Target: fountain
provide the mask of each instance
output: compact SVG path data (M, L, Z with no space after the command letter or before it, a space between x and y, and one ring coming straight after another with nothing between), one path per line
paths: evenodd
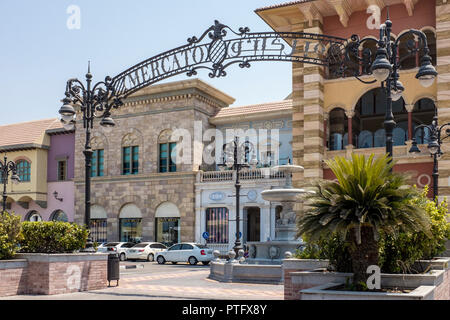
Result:
M280 219L276 220L275 233L275 239L265 242L247 242L249 249L249 256L246 262L250 264L281 264L286 252L294 252L303 244L301 240L298 240L296 234L297 230L296 225L296 213L294 209L294 204L300 201L299 197L307 192L303 189L292 188L292 173L303 171L304 167L290 164L273 167L273 170L277 170L285 173L286 178L286 182L285 186L263 191L261 194L264 200L271 201L280 202L282 206L282 210L280 214Z
M292 187L292 173L302 171L304 167L288 164L274 167L274 170L278 170L285 173L286 178L286 182L285 186L263 191L261 194L264 200L271 201L280 202L283 207L280 217L276 222L275 233L275 239L267 242L246 242L249 247L249 257L244 259L244 251L240 249L238 260L234 250L230 250L228 254L229 260L219 258L219 251L214 252L215 259L211 263L209 279L225 282L271 283L279 284L284 282L282 263L283 259L292 257L292 254L304 243L296 237L296 213L294 210L294 204L300 201L300 196L308 192L303 189L297 189Z

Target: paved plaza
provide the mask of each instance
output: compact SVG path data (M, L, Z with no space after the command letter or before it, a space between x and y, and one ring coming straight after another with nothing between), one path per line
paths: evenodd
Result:
M121 262L121 266L132 266L136 265L136 269L127 269L121 268L121 277L118 287L114 287L117 281L111 281L112 287L101 290L60 295L44 296L17 296L0 298L0 300L114 300L170 300L174 299L189 300L201 300L205 299L212 300L283 300L283 285L236 283L223 283L207 278L209 274L209 266L181 264L174 265L170 264L159 265L155 262Z

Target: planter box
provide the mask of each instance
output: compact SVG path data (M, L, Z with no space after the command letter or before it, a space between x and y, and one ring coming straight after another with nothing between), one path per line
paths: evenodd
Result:
M324 285L318 286L312 288L301 290L301 296L302 300L434 300L435 286L421 286L408 293L394 293L372 292L360 292L346 291L328 290L340 284L336 283L329 283Z
M0 261L0 297L5 296L9 296L16 295L20 294L24 292L27 284L27 260L23 259L17 259L13 260L4 260Z
M289 298L298 300L309 299L396 299L423 299L446 300L450 300L450 271L448 262L448 258L425 261L421 261L433 267L430 271L424 274L381 274L381 287L396 287L415 290L409 294L380 293L372 292L356 292L334 291L326 290L330 284L344 284L347 278L351 278L353 273L346 273L315 271L292 272L289 274L290 278L290 286L289 290L294 291ZM425 288L433 288L430 290ZM285 287L287 282L285 280Z
M282 265L282 280L284 283L284 300L299 300L299 293L300 288L295 287L292 283L290 274L293 272L321 269L326 269L329 264L329 260L307 259L284 259Z
M24 259L28 260L26 288L21 294L36 294L49 295L83 291L103 289L107 287L107 264L108 254L90 253L62 254L37 254L19 254L18 258Z
M281 265L265 265L247 264L231 263L223 261L212 261L211 265L209 278L212 279L223 282L232 282L255 283L278 284L282 283L282 269Z

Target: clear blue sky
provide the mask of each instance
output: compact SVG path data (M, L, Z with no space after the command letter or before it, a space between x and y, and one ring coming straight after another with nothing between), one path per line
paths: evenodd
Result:
M126 1L112 0L0 0L0 100L1 106L0 125L37 119L57 117L67 79L75 77L83 80L87 69L87 61L91 59L91 71L96 82L108 75L113 76L133 65L159 53L185 44L188 37L201 35L216 19L236 30L242 26L247 26L253 31L271 31L270 27L253 12L257 8L283 2L274 0L228 0L224 1L208 0L130 0ZM227 78L210 79L205 71L199 72L198 77L235 98L235 105L242 105L282 100L291 92L291 64L286 62L255 62L250 69L243 70L236 66L229 67ZM81 30L69 30L65 24L70 15L65 11L71 5L77 5L81 10ZM165 81L188 79L184 74Z

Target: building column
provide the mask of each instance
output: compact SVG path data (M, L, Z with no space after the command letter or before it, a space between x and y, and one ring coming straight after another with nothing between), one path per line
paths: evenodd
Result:
M292 146L293 164L299 165L303 165L304 145L303 146L304 134L304 104L303 100L304 86L303 80L304 76L304 63L294 63L292 65L292 107L293 111L292 118ZM303 184L303 180L304 172L293 173L293 185L300 188ZM302 23L291 26L291 32L303 32L304 24ZM298 44L296 48L296 53L300 53L304 51L304 44Z
M413 131L412 118L412 114L414 106L413 104L405 104L405 109L407 110L408 114L408 140L412 140L413 136Z
M352 124L354 113L355 113L354 110L346 110L345 113L348 119L347 122L348 120L348 145L353 145L353 137Z
M267 241L267 240L270 236L271 240L271 220L270 203L269 205L265 205L260 207L260 241L263 242Z
M328 150L327 146L328 134L328 128L329 124L328 122L329 118L329 114L328 112L324 112L324 137L323 141L324 147L327 151Z
M306 64L303 69L303 79L304 83L303 100L304 128L303 144L304 148L303 164L304 170L304 184L319 178L323 178L323 174L322 161L324 157L324 130L323 126L324 118L324 67L314 65ZM313 20L311 27L305 28L303 32L308 33L322 34L322 20ZM308 52L308 56L314 56L320 58L319 53Z
M195 241L199 243L203 242L204 240L202 236L202 232L206 231L204 224L205 224L204 210L202 210L202 190L196 190L195 195L195 208L194 213L195 211Z

